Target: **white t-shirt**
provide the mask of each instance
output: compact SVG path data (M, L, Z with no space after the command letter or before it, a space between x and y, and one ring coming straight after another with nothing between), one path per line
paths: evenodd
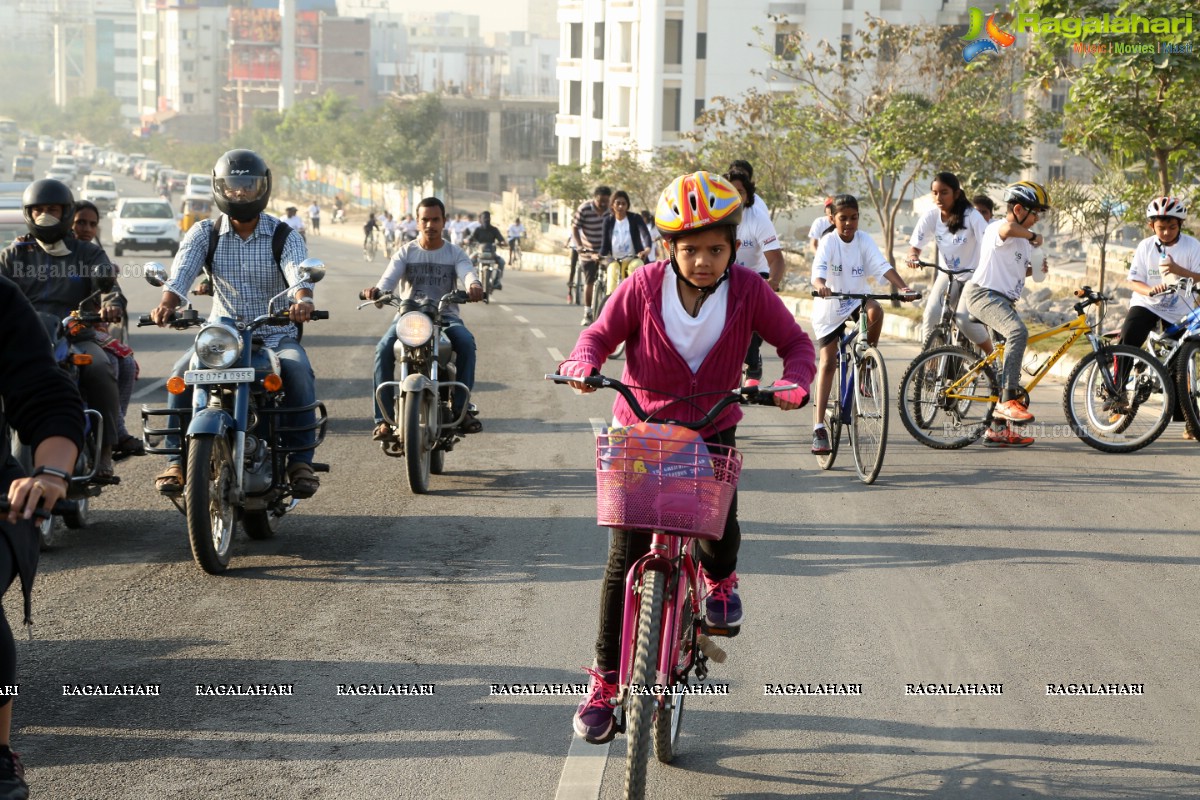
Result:
M320 207L315 203L309 207L308 211L310 218L314 219L318 219L320 216Z
M524 236L526 232L525 226L515 223L510 225L507 231L507 237L510 239L519 238Z
M870 235L858 231L852 241L846 244L836 232L821 238L813 261L812 280L823 278L831 291L858 294L873 293L868 278L881 279L892 268ZM861 304L861 300L844 298L814 298L813 326L818 339L838 329Z
M628 215L624 219L618 220L614 219L613 228L611 234L611 255L616 258L623 258L635 254L630 231L630 221Z
M1164 273L1159 266L1161 244L1157 236L1151 236L1141 241L1135 250L1127 280L1142 282L1150 286L1162 284L1173 285L1179 281L1177 276ZM1130 299L1130 305L1147 308L1171 324L1181 321L1193 308L1192 297L1179 294L1166 294L1149 297L1135 292ZM1174 244L1164 247L1173 260L1181 266L1194 272L1200 272L1200 241L1182 233Z
M1011 235L1007 240L1001 240L999 229L1005 220L997 218L988 225L981 240L979 264L970 282L986 289L1000 293L1014 301L1020 298L1023 291L1033 248L1029 239Z
M743 215L737 230L737 235L741 243L737 251L736 262L756 271L761 275L770 274L765 252L779 250L780 246L775 228L770 218L763 210L765 207L757 197L754 204L743 211Z
M416 221L412 219L405 220L400 223L403 233L415 236L418 232L418 227Z
M833 225L826 216L821 216L814 220L810 227L809 234L809 238L813 240L820 240L825 232Z
M392 219L387 219L384 223L384 228L385 232L389 233L393 233L397 230L398 224L394 218Z
M949 271L972 270L978 267L980 244L988 224L978 212L971 208L964 212L964 227L953 234L941 219L941 212L936 206L926 211L919 220L910 238L910 246L923 250L931 241L936 241L940 265ZM954 277L962 282L971 277L969 272Z
M303 221L299 215L293 216L285 216L282 220L294 230L299 231L305 228Z
M694 374L698 371L707 355L719 340L725 326L728 297L728 281L723 281L714 293L702 303L698 316L693 318L684 307L676 286L676 277L673 270L664 270L662 293L662 309L666 333L673 346L688 364Z

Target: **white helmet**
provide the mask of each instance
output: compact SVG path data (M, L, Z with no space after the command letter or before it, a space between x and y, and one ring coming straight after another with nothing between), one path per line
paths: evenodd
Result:
M1187 216L1187 210L1183 202L1175 197L1165 196L1156 198L1148 204L1146 213L1148 218L1152 219L1156 217L1173 217L1184 221Z

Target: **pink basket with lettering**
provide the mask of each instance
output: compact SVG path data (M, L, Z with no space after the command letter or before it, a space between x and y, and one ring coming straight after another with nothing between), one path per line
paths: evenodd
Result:
M714 540L721 539L742 465L742 455L733 447L706 444L697 432L677 426L641 423L627 428L613 430L597 438L597 525L614 528L660 530L679 535Z

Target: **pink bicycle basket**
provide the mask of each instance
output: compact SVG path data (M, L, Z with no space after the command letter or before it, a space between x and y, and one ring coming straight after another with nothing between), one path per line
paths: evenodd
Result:
M678 535L713 540L721 539L742 465L742 454L732 447L706 444L698 435L678 426L644 426L653 430L616 430L597 438L597 525L605 527L627 529L659 530ZM668 430L672 437L657 437L651 434Z

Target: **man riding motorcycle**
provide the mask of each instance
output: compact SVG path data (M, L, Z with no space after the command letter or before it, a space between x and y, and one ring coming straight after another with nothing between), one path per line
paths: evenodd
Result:
M501 290L505 261L499 253L498 248L507 241L497 227L491 224L490 212L484 211L479 215L479 225L471 234L469 241L474 244L483 245L492 245L495 249L495 258L497 269L496 280L492 289Z
M75 201L70 188L58 180L44 179L31 183L25 190L22 201L25 219L29 234L18 238L0 253L0 273L15 282L50 328L72 312L88 297L100 290L100 302L90 301L84 311L99 312L105 321L116 322L123 318L126 301L115 285L115 270L100 247L69 236L75 212ZM91 356L91 363L80 367L80 391L89 406L100 412L104 419L103 444L96 467L95 483L114 483L112 449L117 440L117 419L120 412L117 378L109 360L90 329L84 328L73 339L73 343L83 354Z
M271 194L271 173L262 158L250 150L230 150L219 159L213 169L214 201L225 216L201 221L188 232L177 254L159 306L150 313L157 326L167 325L205 265L214 224L220 226L211 266L213 301L211 317L228 316L249 320L267 311L267 300L301 281L298 265L307 258L306 244L299 235L287 235L278 265L271 249L275 228L286 223L264 212ZM303 408L316 403L314 373L304 350L298 342L296 324L310 320L314 304L311 283L303 283L294 291L288 311L291 325L259 327L258 332L280 360L286 407ZM313 448L289 453L287 471L294 498L310 498L320 486L312 467ZM170 456L168 466L156 479L156 488L171 496L183 490L184 474L179 456ZM183 409L191 407L191 388L187 392L169 395L168 407ZM284 435L290 447L313 443L312 431ZM312 424L315 417L310 411L292 416L291 428ZM181 375L191 362L191 347L175 367L174 374ZM178 437L167 436L167 447L179 447Z

